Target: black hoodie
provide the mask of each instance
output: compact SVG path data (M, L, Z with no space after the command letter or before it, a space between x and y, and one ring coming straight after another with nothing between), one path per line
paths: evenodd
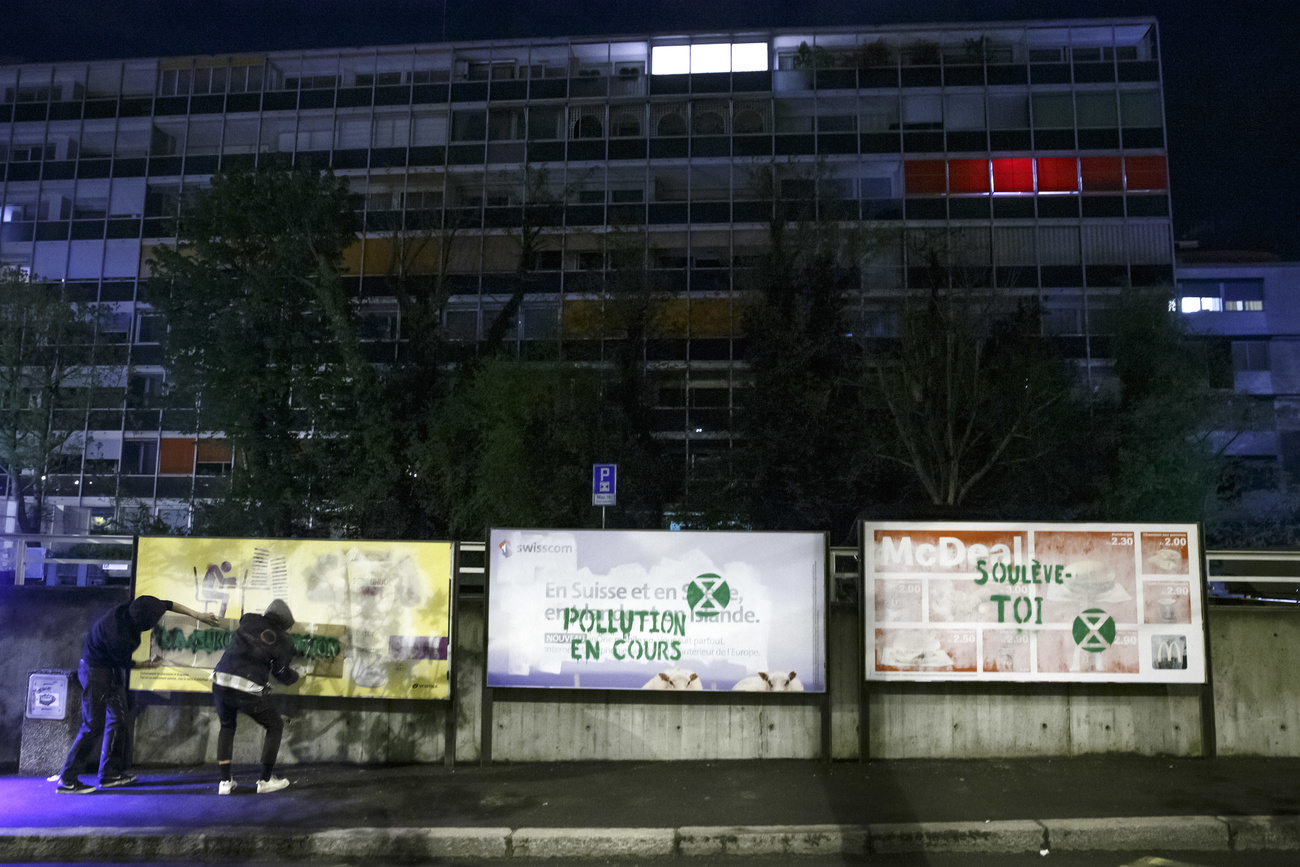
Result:
M150 631L160 620L164 613L172 608L172 602L143 594L131 602L118 605L94 623L86 638L82 657L91 668L132 668L132 656L141 643L141 633Z
M263 614L244 614L232 641L215 668L215 672L221 672L246 679L260 686L267 686L270 676L287 685L296 682L300 676L290 666L294 652L293 644L286 631L295 623L290 610L282 600L275 599Z

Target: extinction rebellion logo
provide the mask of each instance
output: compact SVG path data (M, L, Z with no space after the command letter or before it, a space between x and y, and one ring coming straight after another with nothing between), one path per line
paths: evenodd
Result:
M731 597L728 585L719 575L712 573L705 573L698 576L687 586L687 600L693 614L702 618L714 617L724 610L730 602Z
M1116 636L1116 625L1114 619L1102 609L1086 609L1073 621L1072 632L1075 642L1082 650L1093 653L1100 653L1112 645Z

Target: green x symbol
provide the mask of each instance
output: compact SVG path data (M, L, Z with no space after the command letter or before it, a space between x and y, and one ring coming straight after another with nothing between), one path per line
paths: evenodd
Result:
M1075 642L1084 651L1095 653L1104 651L1115 641L1116 625L1112 617L1100 609L1089 609L1082 612L1074 621L1072 631Z
M718 574L706 573L698 576L687 588L687 600L693 612L700 617L714 617L727 606L730 600L730 591L728 585Z

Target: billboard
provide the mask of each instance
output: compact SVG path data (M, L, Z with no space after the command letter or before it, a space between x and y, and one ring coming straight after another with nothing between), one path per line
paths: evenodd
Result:
M210 689L209 674L221 657L244 613L262 613L273 598L284 598L297 621L290 631L297 653L293 664L304 676L292 687L271 682L276 691L316 696L439 699L449 698L450 585L453 553L451 543L314 540L141 537L138 544L135 592L175 601L222 618L222 627L212 628L169 612L137 652L137 659L162 658L163 667L132 671L132 689L202 692Z
M728 691L825 691L825 537L821 534L639 531L567 531L492 529L490 538L487 686L528 687Z
M867 679L874 680L978 680L982 681L1204 683L1205 669L1200 538L1196 524L868 523L862 524Z

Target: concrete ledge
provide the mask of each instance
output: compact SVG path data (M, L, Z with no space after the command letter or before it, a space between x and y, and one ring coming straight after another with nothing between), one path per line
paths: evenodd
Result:
M1300 850L1300 816L1234 816L1218 818L1227 825L1231 842L1231 848L1235 851Z
M677 831L678 851L682 856L735 855L775 855L864 854L866 850L867 829L862 826L824 825L802 825L798 826L759 826L683 827Z
M1042 820L1042 825L1046 828L1048 848L1058 851L1152 849L1171 851L1216 851L1229 849L1229 827L1219 819L1206 816L1167 816L1090 819Z
M121 861L194 860L198 861L321 860L425 861L446 858L497 860L516 858L597 858L638 860L699 856L843 855L936 852L1007 854L1042 851L1113 851L1155 849L1166 851L1300 851L1300 816L1168 816L1156 817L1025 821L836 825L687 827L677 828L351 828L302 833L279 833L258 828L223 827L194 831L184 829L97 827L0 829L0 862Z
M512 857L527 858L632 858L640 859L674 856L675 830L670 828L519 828L510 835Z
M303 858L403 860L416 861L437 858L464 858L501 859L509 856L511 829L502 828L358 828L314 832L309 839L309 853L297 856Z
M1010 821L931 823L875 824L868 826L871 854L885 854L925 852L1012 853L1039 852L1046 847L1043 826L1036 822L1027 820Z

